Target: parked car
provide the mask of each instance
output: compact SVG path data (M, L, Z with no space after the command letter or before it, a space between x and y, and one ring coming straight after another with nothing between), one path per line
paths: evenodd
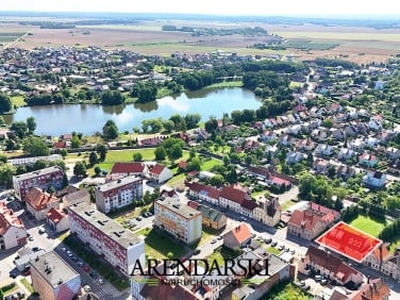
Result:
M77 264L80 268L81 267L83 266L83 262L82 261L78 261Z
M304 280L300 280L302 281L299 281L299 285L302 287L306 285L306 282Z
M141 221L143 219L139 216L137 217L136 218L137 221Z
M98 276L94 271L90 271L89 273L90 277L94 278L92 279L97 279L98 277Z
M264 241L266 244L270 244L272 241L272 239L270 238L265 238Z
M85 272L89 272L90 268L86 265L85 266L84 264L83 269Z
M285 249L285 246L283 245L279 245L277 249L281 251Z
M217 241L217 239L215 237L213 240L212 238L211 244L215 244Z
M320 275L315 275L314 279L316 280L314 281L318 281L317 282L322 280L324 278Z
M276 247L277 246L277 242L275 241L271 243L272 248L273 247Z
M38 248L40 247L34 246L36 247L32 247L32 251L35 252L37 252L42 249Z
M101 277L100 279L99 277L98 282L100 285L104 284L104 281Z
M306 291L309 290L310 290L311 286L310 288L310 285L305 285L301 288Z
M194 255L198 255L201 251L200 249L195 249L193 253Z
M320 285L325 285L329 282L328 281L327 279L322 279L320 283L322 284Z
M85 285L84 288L85 292L90 292L91 291L91 287L89 285Z
M40 227L38 231L39 233L40 234L44 234L46 231L44 227Z

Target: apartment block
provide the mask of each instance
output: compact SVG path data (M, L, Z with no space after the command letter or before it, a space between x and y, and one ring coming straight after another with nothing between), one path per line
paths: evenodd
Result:
M98 210L104 213L108 213L126 206L131 204L136 201L141 199L143 196L143 180L135 176L130 176L114 181L112 181L97 187L95 191L96 205Z
M182 241L187 244L191 244L199 240L200 240L202 232L202 213L186 205L182 204L178 201L168 198L157 200L154 204L154 215L155 213L154 225L168 232Z
M24 201L27 194L32 187L37 187L43 190L47 190L52 186L55 190L59 190L62 188L63 184L64 171L58 166L50 167L22 174L13 176L12 180L13 182L13 187L15 191L15 194L19 200Z
M70 225L70 229L71 233L76 235L82 242L86 244L94 251L101 256L114 267L127 276L131 274L136 261L139 260L142 266L145 262L145 245L144 241L140 239L131 231L126 229L116 222L104 214L96 210L94 204L90 204L83 202L69 207L68 214Z

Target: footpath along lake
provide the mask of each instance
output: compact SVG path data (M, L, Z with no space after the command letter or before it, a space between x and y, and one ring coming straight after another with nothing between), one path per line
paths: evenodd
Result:
M127 104L115 106L103 106L92 104L69 104L42 106L20 107L14 115L5 115L4 118L8 125L15 121L24 121L30 116L34 117L37 124L36 134L43 134L57 136L74 131L89 135L93 134L98 131L101 132L103 125L109 120L113 120L116 124L120 132L127 131L131 132L134 127L142 128L141 120L158 118L167 119L174 114L178 114L182 115L198 113L202 116L202 122L207 121L211 115L221 119L224 112L230 114L233 110L255 109L259 108L261 104L253 92L242 88L230 88L208 89L195 92L183 93L176 97L165 97L149 103L143 104Z

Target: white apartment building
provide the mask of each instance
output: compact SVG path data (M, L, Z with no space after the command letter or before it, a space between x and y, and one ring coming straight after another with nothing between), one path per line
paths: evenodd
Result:
M143 182L141 178L134 176L129 176L124 178L112 181L97 187L95 191L96 205L98 210L104 213L108 213L126 206L129 205L143 197Z
M155 213L154 225L168 232L182 241L187 244L191 244L199 240L200 240L202 232L202 213L190 207L169 198L163 200L159 200L154 203L154 215Z
M92 250L103 256L106 261L126 275L130 275L137 260L144 266L145 260L145 245L144 241L140 239L131 231L126 229L116 222L97 210L93 204L88 204L83 202L69 207L68 215L70 223L70 230L72 234L76 234L81 241L88 244Z

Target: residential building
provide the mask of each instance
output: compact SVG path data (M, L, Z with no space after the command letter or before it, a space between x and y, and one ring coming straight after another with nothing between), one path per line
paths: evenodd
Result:
M196 202L192 201L188 201L187 205L190 207L199 211L202 213L202 224L203 226L211 228L215 230L220 230L226 227L227 223L227 217L222 213L217 210L207 206L199 204Z
M356 155L356 153L353 149L345 148L341 148L337 156L339 160L344 161L351 159Z
M224 243L224 246L231 249L236 250L246 245L250 242L252 233L251 232L251 228L249 224L245 223L242 222L242 223L231 230L226 234L225 235L223 239Z
M50 209L54 208L59 210L60 206L60 200L51 194L44 191L37 187L32 187L25 197L26 206L26 210L34 216L36 220L45 220Z
M219 205L219 197L220 191L217 189L211 186L199 183L199 182L194 181L192 182L186 182L186 186L188 187L188 192L189 198L192 198L197 199L211 203L215 205Z
M65 195L61 198L63 210L67 210L69 206L83 202L85 202L89 204L91 200L91 196L87 189L82 189L71 193L69 193Z
M307 158L307 154L296 151L289 151L287 155L287 156L286 160L289 165L292 165L300 162Z
M78 238L95 252L100 255L115 268L127 276L131 275L136 262L138 259L143 266L145 262L145 246L144 241L140 239L131 231L126 229L116 222L97 210L93 204L88 204L83 202L69 207L68 214L71 234L75 234Z
M300 140L298 144L297 145L297 150L301 151L305 151L306 152L314 150L316 146L316 144L311 138L308 138Z
M129 176L123 178L116 181L112 181L96 187L95 191L96 205L98 210L104 213L108 213L124 207L129 205L139 200L143 197L143 179L135 176Z
M313 164L313 168L317 174L326 174L331 165L329 160L324 159L320 158L316 158L318 159L315 159Z
M251 201L251 196L248 192L243 190L236 186L223 186L220 193L219 198L219 203L220 207L240 213L242 212L242 204L245 199L249 201Z
M287 233L307 240L312 240L318 236L326 229L331 225L339 220L340 214L336 211L325 207L320 205L313 202L309 202L307 206L302 210L298 209L293 211L287 225Z
M147 165L145 163L141 162L118 162L113 165L113 166L110 172L110 174L117 174L124 177L127 176L136 176L145 177L147 173L148 169Z
M368 168L372 168L376 166L378 163L378 159L375 155L365 152L359 156L358 159L358 163L363 166Z
M355 291L355 295L352 295L351 300L389 300L390 298L390 288L383 278L378 278L374 279L368 279L366 283L362 284L360 288L356 293Z
M254 209L252 214L252 218L265 224L272 227L276 226L279 222L281 217L281 210L282 210L278 197L274 196L270 196L266 199L262 196L263 199L258 198L258 206Z
M27 232L25 227L21 220L16 216L12 210L8 208L4 202L0 202L0 250L5 250L20 246L25 245L27 241Z
M390 159L392 160L400 158L400 149L398 149L394 147L387 147L385 151L386 156Z
M334 151L334 150L333 146L326 144L318 144L318 145L315 150L315 154L319 156L329 156L333 155Z
M38 257L30 262L31 277L33 290L38 293L41 299L52 300L58 300L73 299L79 295L81 290L81 279L79 273L71 267L54 251L50 251Z
M379 171L377 171L369 170L365 176L363 178L363 183L366 185L370 187L377 188L383 188L386 184L386 174Z
M350 178L355 176L356 172L355 169L347 165L340 165L337 170L337 176L341 178L346 181Z
M65 231L69 229L69 224L68 217L63 211L55 209L56 208L51 208L47 214L47 216L46 223L49 225L50 229L58 233Z
M163 230L171 234L180 240L187 244L193 244L201 239L202 229L202 213L188 206L168 198L157 200L154 204L154 213L155 217L153 224Z
M163 183L173 177L172 171L163 165L157 164L152 167L149 167L148 174L148 179L157 183Z
M46 168L39 170L18 175L13 176L12 180L13 182L13 186L16 196L19 200L24 201L27 194L32 187L37 187L43 190L47 190L52 187L56 190L60 190L63 186L64 172L61 168L57 166Z
M310 245L305 256L299 263L299 272L303 273L308 274L312 271L314 271L328 279L336 281L339 285L346 285L355 288L359 287L363 282L363 274L358 271L345 263L338 257L330 253Z

